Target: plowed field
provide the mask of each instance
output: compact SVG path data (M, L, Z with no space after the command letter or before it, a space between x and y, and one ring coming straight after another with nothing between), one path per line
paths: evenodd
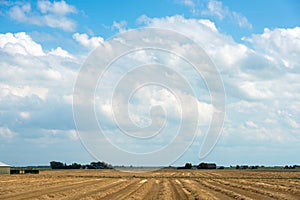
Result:
M109 200L114 199L161 199L165 200L172 199L220 199L224 200L229 199L281 199L279 200L289 199L293 200L300 199L300 171L283 171L235 170L161 170L149 172L123 172L115 170L51 170L47 171L42 171L37 175L0 175L0 199L9 199L13 200L22 199L67 199L71 200L78 199L105 199Z

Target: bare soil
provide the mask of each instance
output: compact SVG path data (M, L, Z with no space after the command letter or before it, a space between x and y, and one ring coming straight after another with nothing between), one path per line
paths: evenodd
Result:
M105 199L109 200L114 199L142 199L151 200L162 199L166 200L181 199L199 200L212 199L243 199L247 200L254 199L264 199L268 200L275 199L291 200L300 199L300 171L287 171L283 170L279 171L241 170L168 170L162 169L157 171L147 172L136 171L124 172L116 170L53 170L43 171L39 174L33 175L28 174L20 175L0 175L0 199L16 200L21 199L62 199L66 200L81 199L91 200L94 199Z

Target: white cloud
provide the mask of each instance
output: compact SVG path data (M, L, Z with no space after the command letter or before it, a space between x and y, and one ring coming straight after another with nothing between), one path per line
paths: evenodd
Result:
M48 69L42 72L46 73L45 74L45 77L49 78L49 80L58 81L62 78L62 74L58 71L53 69Z
M177 0L177 2L181 3L189 7L194 8L195 6L195 4L193 0Z
M266 110L269 108L264 103L260 102L251 102L243 100L242 100L235 103L231 103L227 104L228 111L229 110L235 110L235 112L242 114L240 115L245 115L256 114L260 111L262 110Z
M77 11L75 7L66 3L64 0L60 1L54 1L52 4L51 2L46 0L41 0L43 1L38 1L38 5L37 3L39 9L43 14L48 13L54 13L58 15L65 15L71 13L77 13Z
M73 95L64 95L63 98L65 102L71 105L73 105Z
M203 11L203 14L208 14L216 16L220 19L222 19L229 14L229 10L228 7L223 7L223 6L222 2L213 0L209 1L209 2L207 6L208 10L209 11Z
M78 138L78 136L76 130L73 129L69 130L61 130L55 129L51 129L49 130L43 130L46 134L53 135L65 135L69 138L73 140L77 140Z
M204 24L202 19L202 21L194 19L187 19L181 16L175 16L160 18L151 18L143 16L138 20L144 23L148 26L169 29L179 32L189 37L198 43L208 54L219 69L223 79L227 96L227 117L225 125L226 134L229 138L231 134L236 134L243 132L242 136L247 140L264 141L269 140L275 142L300 141L293 133L299 131L299 110L297 106L300 99L300 86L299 82L300 76L298 67L300 62L299 57L300 53L299 49L300 45L299 40L299 27L273 30L265 29L264 33L255 35L244 39L253 44L254 48L236 42L230 37L219 32L215 26L212 28L206 25L214 23L208 20ZM282 116L275 114L278 109L287 111L293 114L292 116L288 115ZM284 63L294 70L291 70L285 67ZM222 12L219 17L226 16Z
M171 17L157 18L150 18L144 15L141 15L137 20L138 23L142 23L150 27L154 27L170 29L180 32L196 39L199 41L202 36L202 40L204 40L207 35L208 38L211 33L213 38L217 33L217 29L215 25L212 21L205 19L187 19L180 15L170 16ZM189 31L189 30L192 26L193 27L193 31ZM197 31L199 31L198 34L197 33L196 35ZM178 27L178 29L175 28Z
M70 130L66 131L66 133L71 140L78 140L79 138L76 130L72 129L74 130Z
M292 111L289 109L285 109L283 110L279 110L277 111L278 121L280 121L282 123L286 124L289 128L293 129L298 130L300 127L299 123L297 121L297 117L293 116Z
M178 3L186 6L190 8L190 12L193 14L196 14L198 12L196 8L197 7L197 3L193 0L175 0L175 3Z
M285 49L280 49L280 45L270 48L267 44L272 43L273 36L261 38L265 33L253 36L246 40L256 45L254 49L248 46L235 42L230 36L220 33L212 21L209 20L187 19L182 16L177 15L173 16L160 18L150 18L146 16L141 16L137 21L144 24L148 27L154 27L173 30L183 34L197 42L206 51L218 68L224 81L225 88L227 93L227 117L225 125L226 137L237 136L241 138L245 141L270 141L273 143L293 141L299 141L295 133L299 128L299 110L297 106L300 98L299 70L288 71L278 67L279 52ZM298 28L292 29L280 29L280 40L292 49L289 54L293 51L298 52L297 48L298 36ZM153 63L157 60L162 63L162 59L156 55L149 52L141 51L129 57L139 63L145 61ZM149 105L139 107L139 112L132 116L134 120L147 124L149 121L148 111ZM209 116L212 109L209 104L200 102L200 109L204 110L202 119L205 124L209 123ZM112 109L110 105L106 102L99 106L102 111L110 116ZM273 113L280 109L289 111L292 115L281 116ZM295 57L289 57L287 52L285 59L289 62L293 61L296 67L296 63L300 63L299 59ZM189 49L181 47L178 50L174 45L174 51L184 54ZM178 64L175 58L165 57L170 61L162 64ZM143 93L141 99L145 98L149 100L153 100L152 96L147 93ZM160 105L167 108L175 103L167 101ZM167 100L167 96L160 93L159 97L163 97ZM234 142L238 143L237 139L233 138ZM263 50L266 45L267 50Z
M70 59L74 58L70 53L65 50L64 50L60 47L55 48L57 49L53 49L48 53L51 55L59 56L65 58L72 58Z
M198 134L209 125L213 111L213 106L209 103L199 100L189 93L188 84L183 84L183 81L174 71L178 70L180 75L186 76L186 78L195 81L193 76L189 76L191 70L186 70L186 65L178 61L178 57L166 55L156 51L147 51L141 50L122 57L112 64L107 72L103 76L99 85L104 86L97 89L95 97L95 108L97 108L97 115L100 123L104 130L108 132L114 142L121 138L116 136L117 132L124 129L129 131L136 136L146 136L155 133L158 129L162 128L162 132L160 132L158 138L152 139L154 143L149 142L145 149L155 147L158 141L163 145L168 144L178 131L179 127L184 127L184 131L182 141L188 141L193 134ZM155 63L157 62L163 65L173 64L168 71L163 69L152 70L148 68L129 69L132 67L139 66L145 63ZM190 20L210 33L217 31L211 28L211 23L206 20L204 24L202 21ZM185 46L181 48L180 44L171 40L173 49L188 52L190 48ZM146 80L150 81L152 77L157 82L162 82L162 86L152 85L142 85ZM118 84L120 91L114 99L113 106L110 101L112 98L111 96L117 84ZM155 39L159 40L161 38L155 38L151 33L143 38L151 44ZM174 18L169 17L168 20L174 21L174 27L178 27ZM130 90L131 87L142 86L136 90ZM133 92L131 97L128 100L126 94ZM160 24L159 19L157 19L155 26ZM162 26L168 28L164 22L161 22ZM113 119L112 115L113 111L117 120ZM122 38L115 41L125 42ZM165 85L171 87L171 91L166 88ZM162 46L167 41L161 40ZM151 18L148 25L152 25ZM185 21L180 15L179 19ZM119 126L116 128L116 120ZM142 130L136 127L146 128ZM123 77L122 82L118 81ZM181 118L184 119L181 125ZM185 26L187 31L189 26ZM196 123L199 119L199 124Z
M289 117L285 119L287 120L286 121L291 128L295 129L299 129L300 126L299 123L296 122L293 118Z
M113 21L112 29L116 29L120 32L122 32L126 31L127 22L123 20L119 22L115 21Z
M3 139L10 139L14 137L15 133L8 128L6 127L0 127L0 137Z
M253 128L258 128L258 125L256 124L252 121L246 121L245 124L246 127Z
M288 29L281 28L277 28L272 30L265 28L263 34L257 34L253 35L249 38L243 38L244 40L249 42L253 44L256 50L259 52L265 53L271 61L275 62L278 67L282 66L290 68L295 68L293 67L299 68L300 58L299 59L300 51L300 27L293 28L286 28Z
M7 127L7 129L1 129L2 133L1 138L5 134L7 137L15 134L11 130L18 130L18 137L25 138L37 138L41 137L40 129L55 129L59 130L74 129L70 103L65 101L65 96L72 94L73 90L73 86L79 66L79 61L66 51L60 47L50 50L44 50L42 46L25 33L10 33L0 34L0 70L6 73L0 73L0 116L1 126ZM70 132L67 138L73 138L74 134Z
M27 33L23 32L18 32L20 33L10 33L0 34L0 47L4 53L5 52L6 52L13 55L16 54L20 54L26 56L45 56L46 54L41 45L32 40L32 39ZM74 57L68 52L60 47L56 47L58 48L53 49L49 52L47 54L50 55L58 56L60 57L73 59Z
M104 39L101 37L93 37L89 38L89 36L87 34L83 33L84 34L76 33L74 34L73 35L73 39L74 39L78 42L83 46L88 48L93 49L97 47L104 42Z
M232 21L237 24L241 27L251 29L252 27L251 23L250 23L246 17L236 12L232 11L226 6L224 6L222 2L217 0L209 0L208 4L207 5L207 9L201 11L201 14L205 16L212 16L216 17L220 20L223 20L227 18L228 20Z
M65 1L56 2L52 2L45 0L41 1L38 1L38 11L40 12L35 12L31 7L31 3L17 3L9 9L8 14L11 18L19 22L31 24L39 26L47 26L53 28L58 28L62 29L66 31L72 31L76 28L76 23L71 19L67 17L68 14L77 12L76 8L72 5L68 5Z
M243 15L236 12L232 12L232 14L230 15L233 20L234 21L241 27L245 28L252 29L252 25L244 15L243 17Z
M49 147L59 143L59 144L64 141L67 141L67 144L69 144L79 139L77 134L75 130L73 129L68 130L50 129L38 129L34 130L39 132L39 134L34 137L32 137L24 138L24 141L32 145L33 144L38 147L40 148Z
M227 97L227 124L225 124L226 136L237 136L244 137L246 141L269 141L284 142L290 140L299 141L295 133L299 132L300 110L299 58L300 52L299 45L299 27L287 29L282 28L273 30L265 29L262 34L257 34L244 39L254 46L254 48L236 42L229 36L219 32L213 21L205 19L188 19L182 16L177 15L163 18L151 18L144 16L140 17L138 21L149 27L165 28L177 31L196 41L208 54L217 66L224 81ZM35 128L40 125L55 137L62 135L76 139L71 112L73 86L79 66L76 58L60 46L49 51L45 50L26 33L6 33L0 35L0 68L4 73L0 73L0 122L9 128L0 128L0 136L10 138L14 136L13 127L24 126ZM175 106L176 101L165 91L149 91L142 92L137 100L145 100L144 104L138 106L133 103L132 119L144 125L150 122L149 107L160 105L173 114L179 114L179 109ZM103 37L90 37L86 34L75 33L72 38L84 47L95 48L104 42ZM200 116L201 125L207 125L211 119L212 108L211 104L197 100ZM38 7L43 15L63 15L74 12L68 8L54 8L54 3L47 9L46 2ZM32 15L30 4L25 4L16 8L16 16L25 18L32 17L32 23L37 23ZM136 62L143 61L161 60L157 56L141 51L129 58ZM112 108L108 101L100 102L99 111L111 118ZM227 13L222 6L214 8L217 17L224 19L229 16L234 17L234 12ZM178 64L177 60L167 58L165 64ZM188 95L183 95L187 104L195 99ZM178 52L186 53L189 48L178 47ZM236 15L236 23L240 19L243 24L243 16ZM126 106L129 102L120 100L120 106ZM171 129L177 124L171 121L169 125ZM109 79L109 83L114 83L115 79ZM109 126L111 122L103 120ZM49 142L49 138L45 136L45 141ZM106 97L105 93L99 93Z
M273 98L273 93L271 90L272 85L270 85L266 82L261 83L259 82L241 82L240 84L240 88L246 95L247 96L252 99L269 99Z
M20 117L24 119L29 119L30 117L30 113L28 112L20 112Z
M23 86L14 86L3 84L0 83L0 90L2 95L4 95L1 97L4 97L11 94L12 95L23 98L33 96L31 95L35 95L37 96L41 99L45 100L47 96L48 92L48 90L49 89L36 86L27 86L29 85Z
M236 67L236 63L243 58L245 58L249 52L249 49L244 45L235 43L233 39L226 35L220 33L217 29L215 25L212 21L205 19L187 19L179 15L172 16L163 18L149 18L146 16L141 16L138 20L138 22L146 24L149 27L155 27L159 28L170 29L183 34L197 42L209 55L213 58L216 65L222 65L222 69L221 67L220 70Z
M206 19L200 19L198 22L202 24L207 26L208 27L212 30L217 32L217 29L214 23L214 22L211 21Z
M7 52L13 54L31 55L34 56L41 56L45 55L41 45L33 41L31 37L24 32L20 32L14 34L12 33L0 34L0 49L1 47L4 52Z

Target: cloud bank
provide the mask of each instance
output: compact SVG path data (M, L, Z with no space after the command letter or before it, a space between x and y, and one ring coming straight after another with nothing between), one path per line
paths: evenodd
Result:
M18 22L30 24L38 26L44 26L54 28L58 28L67 31L74 31L76 26L76 22L68 17L69 14L77 14L77 9L73 6L68 4L64 1L57 1L51 2L47 0L39 0L36 5L36 9L32 10L32 4L23 2L17 2L9 8L8 13L11 19L18 21Z

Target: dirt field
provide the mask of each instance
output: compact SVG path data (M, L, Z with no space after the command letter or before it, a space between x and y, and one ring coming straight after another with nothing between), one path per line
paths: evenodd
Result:
M129 173L112 170L68 170L50 171L43 171L37 175L0 175L0 199L10 199L14 200L21 199L108 199L162 199L166 200L171 199L236 199L278 199L282 200L287 199L295 200L300 199L300 171L266 171L244 170L161 170L147 173L143 172L133 172Z

